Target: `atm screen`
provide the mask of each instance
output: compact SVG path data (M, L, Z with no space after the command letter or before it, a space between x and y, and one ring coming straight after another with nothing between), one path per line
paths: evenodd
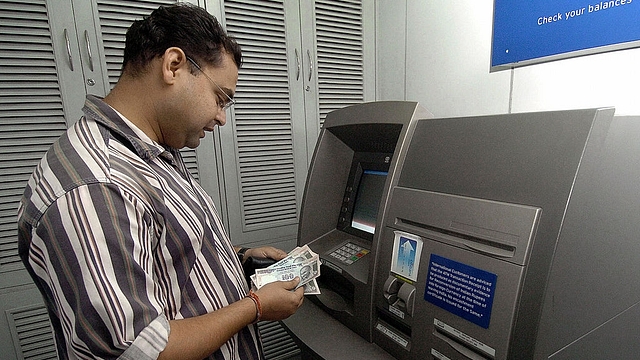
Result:
M375 232L378 210L384 192L392 154L388 153L375 153L362 152L354 154L340 212L337 229L344 231L365 240L372 240Z
M351 223L351 227L372 234L375 232L375 227L378 210L387 175L386 171L364 170L360 180L355 199Z

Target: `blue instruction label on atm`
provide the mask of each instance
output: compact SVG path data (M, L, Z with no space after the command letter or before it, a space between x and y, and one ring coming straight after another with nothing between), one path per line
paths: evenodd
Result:
M488 328L490 320L496 284L497 275L480 269L433 254L431 254L424 298L425 300L484 328Z

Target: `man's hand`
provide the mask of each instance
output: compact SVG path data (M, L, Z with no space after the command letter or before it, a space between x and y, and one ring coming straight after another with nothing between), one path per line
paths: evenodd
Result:
M204 315L169 321L170 327L169 340L166 347L160 354L159 359L201 359L212 353L236 333L249 324L255 319L256 313L255 302L248 298L244 298L225 307ZM294 313L303 302L303 288L292 291L300 281L299 277L291 281L270 283L255 292L259 300L262 320L281 320L288 317Z
M286 318L295 313L297 309L301 306L304 298L304 287L300 287L294 291L292 291L301 280L297 277L290 281L277 281L265 285L255 292L260 301L262 309L262 320L281 320Z
M278 261L286 257L287 253L280 249L275 248L273 247L267 246L265 247L251 248L246 251L244 257L245 259L249 257L258 258L269 258Z

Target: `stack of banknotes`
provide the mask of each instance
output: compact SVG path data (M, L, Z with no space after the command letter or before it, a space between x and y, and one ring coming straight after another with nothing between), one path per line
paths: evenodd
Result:
M252 285L255 289L259 289L266 284L277 281L287 281L292 280L296 277L300 277L300 282L296 288L303 286L305 295L320 295L320 290L317 283L316 278L320 276L320 262L319 255L315 253L306 245L295 248L283 259L266 268L260 269L256 269L255 274L251 275Z

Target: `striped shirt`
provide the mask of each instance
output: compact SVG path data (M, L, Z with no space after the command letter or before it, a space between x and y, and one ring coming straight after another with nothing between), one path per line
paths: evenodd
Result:
M170 320L193 317L214 311L243 298L248 291L242 268L211 199L189 173L178 151L155 143L96 96L88 96L83 109L85 115L56 141L37 167L28 182L18 211L19 245L20 256L43 296L50 316L60 357L74 359L116 358L129 359L155 359L167 344ZM214 359L258 359L262 357L256 326L248 326L229 340L209 358Z

